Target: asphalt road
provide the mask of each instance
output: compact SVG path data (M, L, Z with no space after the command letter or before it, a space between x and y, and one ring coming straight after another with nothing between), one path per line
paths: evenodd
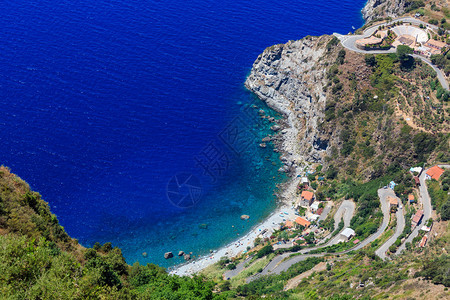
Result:
M431 201L426 184L425 180L426 176L426 171L425 169L419 177L420 181L419 193L420 197L419 200L423 210L424 214L422 221L412 232L401 246L396 250L396 255L399 255L406 247L406 243L412 243L412 240L417 236L420 229L431 217L432 209ZM450 165L438 165L442 168L450 168Z
M421 56L415 54L411 54L412 57L420 59L431 67L432 67L434 71L436 71L439 82L440 82L444 89L449 90L449 84L441 70L434 66L431 61Z
M237 275L242 271L245 269L245 265L254 257L252 256L250 256L250 257L246 259L237 265L235 269L231 270L228 271L224 273L224 276L227 280Z
M405 222L403 210L403 205L399 205L401 206L397 209L396 215L397 223L395 233L380 247L375 251L375 254L384 260L387 258L386 253L391 245L393 245L397 239L401 234L403 231L405 226ZM397 198L392 190L388 189L387 191L388 191L389 196ZM401 199L398 199L400 202L401 203ZM383 199L386 201L387 203L387 199ZM389 202L387 205L389 206Z
M307 255L300 255L288 260L281 262L286 258L296 252L287 252L289 253L284 253L276 257L268 264L264 268L262 272L247 278L247 282L250 282L262 276L270 274L278 274L288 268L293 264L297 262L305 259L308 257L318 256L322 256L325 254ZM355 210L355 203L350 200L344 200L334 215L335 227L336 229L343 218L344 221L344 228L349 227L352 218ZM313 248L309 248L300 250L299 253L303 253L308 252L312 250L330 246L337 243L339 240L339 234L327 243ZM232 276L235 276L239 273L237 273ZM327 239L328 237L324 238Z
M397 49L393 48L386 50L362 50L356 47L356 42L357 40L371 36L378 28L379 26L392 24L394 22L402 21L405 23L411 23L415 25L423 25L434 30L438 30L438 27L410 17L405 17L392 20L391 22L387 22L375 25L365 29L362 35L343 35L336 33L333 34L340 40L342 45L346 48L350 50L358 53L371 54L376 54L395 53ZM432 67L436 71L438 79L445 90L449 91L449 85L442 71L434 66L429 60L423 57L416 55L411 55L415 58L420 59Z
M329 253L307 254L303 254L295 256L289 259L285 259L294 253L285 253L276 257L264 268L262 272L251 277L247 278L247 283L252 281L262 276L270 274L279 274L284 271L288 270L292 265L296 263L304 260L309 257L321 257ZM386 189L379 189L378 192L381 204L381 208L383 213L383 218L382 223L377 232L367 238L356 246L348 250L337 253L332 253L335 255L340 255L345 254L351 251L359 250L375 240L381 236L386 229L388 225L389 221L389 205L387 202L387 196L392 194L392 190ZM300 253L304 253L316 249L322 248L330 245L331 240L330 242L323 246L301 250Z
M353 201L348 200L344 200L339 207L334 216L334 228L337 229L343 217L344 219L344 228L349 227L351 219L352 219L354 213L355 207L355 205ZM321 244L326 240L330 238L331 238L332 232L331 233L322 239L323 240L318 243ZM327 246L331 245L332 240L331 242L330 240L326 245Z

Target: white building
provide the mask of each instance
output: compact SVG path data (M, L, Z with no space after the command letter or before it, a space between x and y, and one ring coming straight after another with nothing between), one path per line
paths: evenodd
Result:
M312 203L310 207L312 211L312 212L316 212L319 208L319 204L317 201L315 202L313 204Z
M354 236L356 235L354 230L348 227L349 228L346 228L340 233L341 241L343 241L345 242L349 240Z

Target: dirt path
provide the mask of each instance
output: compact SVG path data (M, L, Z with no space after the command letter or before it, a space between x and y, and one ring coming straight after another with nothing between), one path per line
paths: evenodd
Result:
M302 273L299 275L289 280L284 288L284 291L297 287L303 278L305 278L309 276L314 272L318 272L326 270L326 262L321 262L310 270Z

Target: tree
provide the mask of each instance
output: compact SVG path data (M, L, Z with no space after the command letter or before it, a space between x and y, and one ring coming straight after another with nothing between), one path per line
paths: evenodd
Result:
M413 49L405 45L399 45L397 48L397 56L400 62L402 68L407 69L411 69L414 63L414 58L411 56L409 55L413 53Z
M367 66L374 67L376 64L377 63L374 55L370 54L366 54L368 55L365 55L365 62Z

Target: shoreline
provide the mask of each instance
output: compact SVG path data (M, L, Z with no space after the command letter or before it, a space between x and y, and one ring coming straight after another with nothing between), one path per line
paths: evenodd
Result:
M297 186L300 180L299 176L308 165L303 157L299 154L300 152L297 146L298 129L298 125L295 119L295 112L288 109L280 109L279 106L257 97L269 107L282 115L282 118L275 123L282 128L274 134L271 139L274 145L274 151L278 152L281 160L285 166L285 170L289 177L286 181L280 184L277 196L277 207L266 218L256 225L246 234L230 243L215 250L211 253L194 260L168 268L168 274L182 276L191 276L216 263L223 257L233 258L244 254L248 247L253 248L255 239L261 237L261 233L265 232L261 238L268 237L276 230L280 228L280 224L289 219L294 219L297 217L295 208L291 205L299 195L296 195ZM252 90L247 86L250 91Z

